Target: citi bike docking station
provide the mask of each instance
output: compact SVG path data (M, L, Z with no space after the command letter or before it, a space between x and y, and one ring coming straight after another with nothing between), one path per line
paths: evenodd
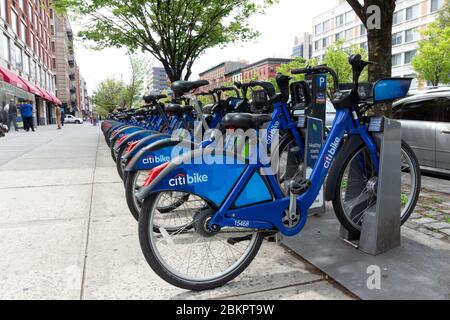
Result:
M165 139L137 152L129 161L125 169L127 181L125 188L130 211L138 222L139 244L149 267L166 282L183 289L199 291L217 288L233 280L249 266L266 238L280 234L282 243L361 298L404 298L447 297L450 286L435 287L447 281L450 263L439 254L439 248L420 247L406 227L400 239L400 225L404 224L414 209L420 190L420 172L417 160L410 147L401 140L399 124L389 119L369 116L368 111L377 104L389 102L406 96L411 82L409 78L382 78L374 84L370 98L363 98L359 93L359 78L364 68L371 64L357 55L350 55L349 62L353 71L353 81L349 90L341 89L335 70L324 65L291 70L292 74L305 74L305 80L292 83L289 76L278 74L276 80L280 92L276 93L274 84L262 80L234 84L247 97L245 90L252 90L252 101L241 101L249 107L240 112L221 107L222 103L216 104L211 110L232 112L219 112L221 133L225 130L246 132L252 130L263 139L265 150L271 148L270 157L260 157L241 140L243 149L229 150L213 144L210 138L163 163L158 163L165 148L173 148L173 143L192 145L191 139ZM206 83L181 81L173 83L172 90L185 94ZM141 151L152 152L152 164L144 168L133 167ZM336 111L332 124L326 122L325 107L327 92ZM190 109L168 104L164 110L186 111ZM379 280L368 286L368 269ZM107 126L102 126L107 141L114 142ZM331 75L333 86L327 91L326 75ZM273 141L274 132L281 132L282 139ZM239 146L238 141L231 138L229 146ZM430 258L436 260L431 267L426 263ZM143 183L135 179L142 171ZM415 293L417 287L422 287L421 296ZM333 211L324 201L332 201ZM175 113L170 119L178 120ZM253 91L260 86L263 91Z

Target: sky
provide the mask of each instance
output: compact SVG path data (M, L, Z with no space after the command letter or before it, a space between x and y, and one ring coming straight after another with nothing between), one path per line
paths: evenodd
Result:
M196 62L193 67L193 74L190 79L194 80L198 78L199 73L224 61L244 59L251 63L265 58L272 57L282 58L290 56L294 45L294 37L312 31L312 18L317 15L337 5L337 0L279 0L279 2L267 9L265 15L251 17L251 25L261 33L260 37L250 42L229 45L225 48L212 48L207 50ZM125 49L116 49L111 48L98 51L87 48L80 40L75 41L76 58L82 75L87 83L90 95L102 80L109 77L121 78L126 81L130 76L130 68ZM81 28L81 22L77 20L70 22L76 34ZM155 66L159 63L155 60Z

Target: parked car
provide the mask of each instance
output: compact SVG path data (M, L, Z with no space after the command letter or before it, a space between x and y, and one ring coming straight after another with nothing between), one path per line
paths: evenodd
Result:
M64 122L65 123L70 123L81 124L83 123L83 119L75 117L74 116L69 114L70 115L65 115Z
M393 118L400 120L402 127L402 137L412 148L416 154L420 165L423 170L446 174L450 174L450 90L444 91L438 90L434 92L429 91L417 94L398 101L393 104Z

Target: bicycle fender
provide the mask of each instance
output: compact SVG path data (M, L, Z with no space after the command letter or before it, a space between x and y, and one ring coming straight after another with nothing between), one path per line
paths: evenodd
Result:
M138 151L136 155L132 158L127 166L126 165L125 171L150 170L157 166L170 161L173 155L181 155L198 147L189 140L184 140L177 138L168 138L155 141L147 146Z
M116 149L117 151L120 150L121 147L125 145L129 145L134 142L140 140L149 135L155 134L154 133L154 132L149 130L143 129L140 130L135 132L134 132L127 136L126 138L116 145Z
M141 139L132 150L121 157L128 163L128 161L132 159L141 149L159 140L169 138L172 136L167 134L161 133L157 133L159 134L151 134Z
M330 169L327 177L327 181L325 187L325 191L324 193L326 201L330 201L334 200L335 192L337 187L340 170L344 165L347 155L357 150L360 146L364 144L363 140L361 139L359 135L350 135L344 142Z
M195 194L207 200L212 206L219 207L235 185L247 166L244 159L238 156L238 162L235 155L221 150L215 149L216 155L204 155L204 149L197 149L171 160L167 166L147 187L143 187L137 194L138 199L143 200L151 194L157 192L168 191L183 192Z

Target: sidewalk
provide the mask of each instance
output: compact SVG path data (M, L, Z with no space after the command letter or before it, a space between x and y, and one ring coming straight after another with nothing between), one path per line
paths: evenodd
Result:
M249 268L237 279L222 288L206 292L194 293L179 289L168 284L155 275L145 261L138 243L136 223L129 213L125 202L123 187L99 127L84 125L67 125L59 132L54 126L40 127L33 133L14 133L0 140L0 247L3 257L0 261L0 299L210 299L215 298L256 299L353 299L349 294L328 280L324 274L277 244L265 242L261 250Z

